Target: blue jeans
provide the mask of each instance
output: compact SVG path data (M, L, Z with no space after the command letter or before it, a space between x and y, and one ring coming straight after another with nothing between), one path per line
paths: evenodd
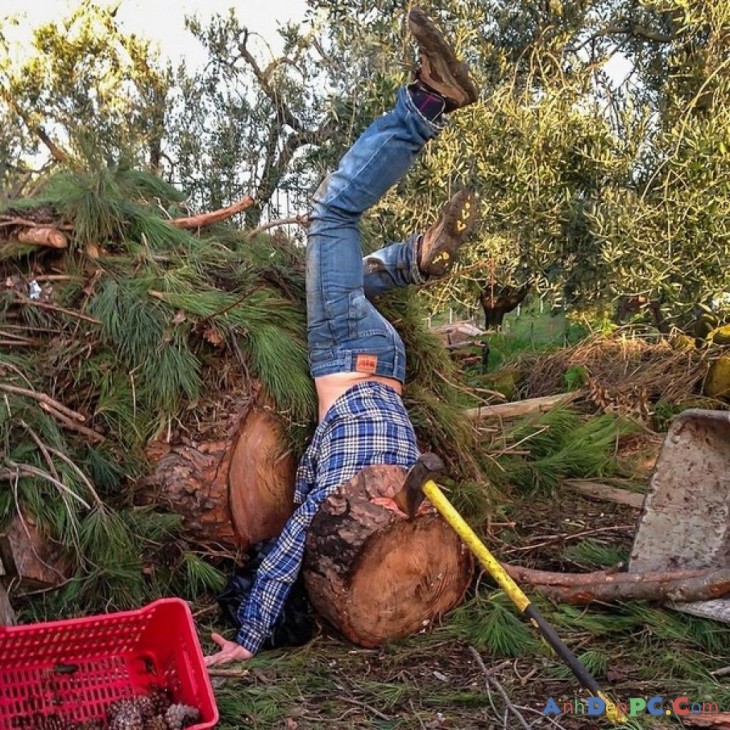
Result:
M394 288L424 282L417 260L418 236L414 234L407 242L390 244L363 259L358 224L363 213L377 202L407 171L425 144L439 133L441 127L422 116L415 106L406 88L400 88L394 109L372 123L343 157L337 170L326 178L315 193L309 223L306 264L308 341L311 374L313 378L341 372L360 372L393 378L403 383L405 376L405 348L393 326L378 311L370 300Z

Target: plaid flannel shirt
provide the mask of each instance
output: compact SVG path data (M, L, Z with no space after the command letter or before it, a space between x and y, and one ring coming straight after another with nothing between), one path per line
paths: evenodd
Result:
M366 381L353 387L337 399L315 431L312 441L300 461L297 472L294 500L297 509L285 526L274 547L261 564L249 597L240 607L238 617L242 625L236 641L253 653L257 652L270 633L271 628L281 613L287 596L300 570L304 554L307 531L321 503L342 484L367 466L383 464L408 468L419 459L415 434L401 398L392 388L376 381Z

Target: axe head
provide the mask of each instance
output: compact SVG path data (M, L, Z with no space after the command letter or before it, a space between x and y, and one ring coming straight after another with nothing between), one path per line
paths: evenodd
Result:
M392 498L403 512L407 514L409 518L413 518L424 498L422 487L428 480L444 470L444 465L441 459L435 454L428 452L421 455L418 460L408 471L403 488Z

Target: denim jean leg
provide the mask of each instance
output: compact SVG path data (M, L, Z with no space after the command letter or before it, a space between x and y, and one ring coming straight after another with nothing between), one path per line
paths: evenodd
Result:
M417 256L419 235L415 233L407 242L391 244L371 254L363 259L364 292L368 299L373 299L393 289L423 284L425 279L418 266Z
M307 256L307 294L308 334L311 372L314 377L339 372L360 370L358 354L375 354L373 374L404 379L404 356L402 344L394 329L365 298L363 266L358 223L363 212L374 204L407 171L426 142L437 135L441 128L419 115L406 89L400 89L395 109L373 122L343 157L337 170L327 177L315 194L309 225Z

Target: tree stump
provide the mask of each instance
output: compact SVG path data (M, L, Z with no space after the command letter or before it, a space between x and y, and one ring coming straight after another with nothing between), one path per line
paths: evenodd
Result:
M303 573L308 594L315 609L354 643L371 648L417 632L454 607L462 600L473 574L473 558L456 534L426 502L412 520L394 507L383 506L403 487L406 471L397 466L369 466L343 485L325 501L315 517L308 534Z
M154 471L137 485L135 499L137 503L155 505L181 515L186 537L202 545L247 549L257 542L276 537L293 510L293 494L296 465L295 456L286 446L282 423L273 411L245 402L238 409L232 408L226 421L198 435L196 439L180 438L178 443L153 442L146 453L155 466Z

